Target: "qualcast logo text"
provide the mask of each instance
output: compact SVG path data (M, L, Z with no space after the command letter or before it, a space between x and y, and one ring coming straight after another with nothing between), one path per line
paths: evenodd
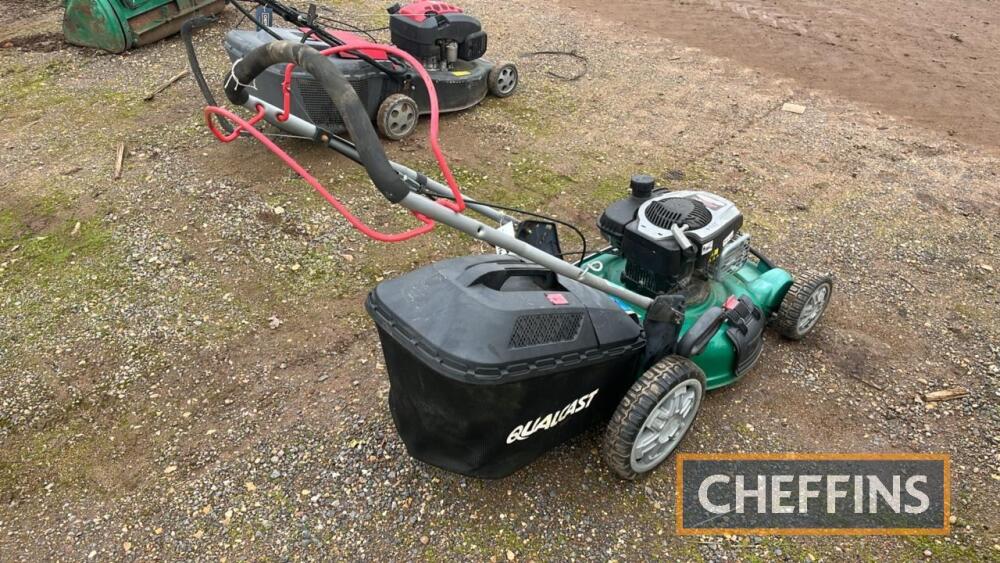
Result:
M600 390L597 389L573 401L560 410L529 421L516 427L511 431L506 440L507 444L511 444L516 441L525 440L538 431L552 428L573 414L577 413L589 407L593 399Z
M949 533L950 493L949 457L942 454L677 454L677 525L679 534L945 534Z

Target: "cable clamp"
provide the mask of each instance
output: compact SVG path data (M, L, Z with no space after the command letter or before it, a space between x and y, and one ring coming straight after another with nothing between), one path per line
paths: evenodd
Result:
M236 65L243 61L242 57L233 62L229 75L223 87L228 87L231 79L238 87L248 88L249 87L255 90L257 90L255 79L248 84L241 83L235 75L235 69Z

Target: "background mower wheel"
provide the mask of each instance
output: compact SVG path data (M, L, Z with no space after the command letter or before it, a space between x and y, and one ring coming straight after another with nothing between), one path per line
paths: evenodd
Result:
M416 127L419 115L416 103L413 99L404 94L397 93L389 96L383 100L379 107L376 119L376 124L381 135L390 140L400 140L410 135Z
M776 327L780 334L787 338L794 340L801 340L814 328L829 304L833 288L832 279L829 275L807 272L796 277L781 303L777 314Z
M606 461L613 471L623 478L633 480L645 476L670 456L692 425L700 405L705 390L705 376L701 369L689 359L679 356L667 356L649 369L634 383L618 406L606 430L603 449Z
M489 92L494 96L500 98L508 97L513 94L517 87L519 78L517 69L514 64L508 63L507 64L499 65L490 70L488 77L488 84Z

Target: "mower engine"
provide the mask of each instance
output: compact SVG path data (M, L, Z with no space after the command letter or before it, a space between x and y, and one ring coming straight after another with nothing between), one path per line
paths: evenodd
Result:
M627 261L621 280L631 289L653 295L675 292L688 293L702 282L712 279L721 281L722 277L738 270L746 263L749 253L749 235L738 233L743 223L743 216L734 203L720 196L702 191L654 191L654 180L648 176L634 176L631 183L631 196L610 205L601 216L598 227L609 242Z
M487 37L478 19L463 13L461 8L448 3L431 1L418 1L401 8L398 4L389 8L390 17L389 26L392 43L413 55L428 69L439 70L451 70L458 60L473 61L482 57L487 50Z

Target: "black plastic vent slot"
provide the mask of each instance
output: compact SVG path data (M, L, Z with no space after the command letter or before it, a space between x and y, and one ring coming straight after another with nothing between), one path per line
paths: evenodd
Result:
M624 274L624 278L644 289L651 292L656 293L660 285L654 273L642 268L639 264L632 262L627 262Z
M300 93L308 119L318 126L330 131L342 131L345 125L342 118L331 101L329 96L318 82L310 77L303 79L296 79L292 87L293 93L296 88L300 88ZM348 80L358 94L359 98L364 101L368 99L368 83L364 80L352 80Z
M525 315L516 319L509 344L509 348L522 348L547 344L573 341L578 337L583 321L583 313L552 313L548 314Z
M690 231L706 226L711 220L712 214L702 202L684 198L668 198L651 202L644 212L647 219L657 227L667 229L674 225L688 225Z

